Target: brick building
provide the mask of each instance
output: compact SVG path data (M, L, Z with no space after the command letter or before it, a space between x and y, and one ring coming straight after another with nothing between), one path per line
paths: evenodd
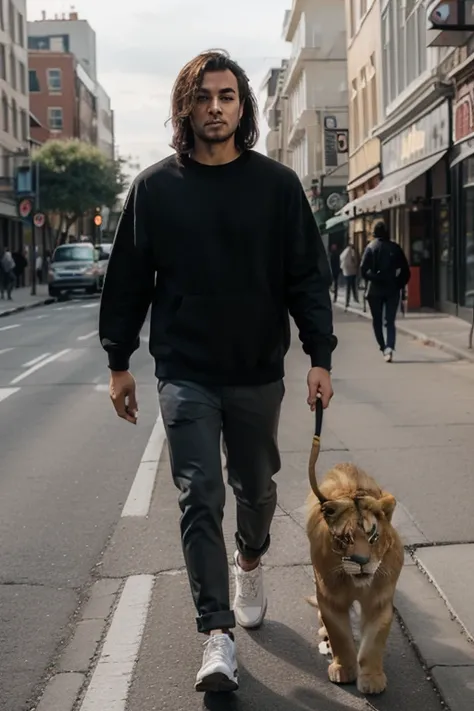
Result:
M30 107L32 112L37 118L41 126L31 129L32 138L40 142L55 138L76 138L96 144L97 140L97 116L95 92L95 84L71 53L43 50L35 51L29 50L29 75Z

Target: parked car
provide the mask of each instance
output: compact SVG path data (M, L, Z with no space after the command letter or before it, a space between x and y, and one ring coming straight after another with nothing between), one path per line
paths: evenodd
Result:
M99 252L92 243L81 242L61 245L55 249L49 266L48 279L49 296L56 297L65 294L78 293L95 294L100 290L102 282L99 265Z
M102 243L97 246L98 254L99 283L100 289L102 289L106 273L112 245L111 243Z

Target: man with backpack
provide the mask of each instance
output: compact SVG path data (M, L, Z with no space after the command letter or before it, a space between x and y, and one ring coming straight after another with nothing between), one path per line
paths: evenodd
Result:
M384 222L378 222L374 228L373 235L374 239L368 244L362 258L361 267L361 273L367 284L367 299L371 312L375 337L386 362L391 362L395 348L396 336L395 320L400 300L401 291L406 287L410 278L410 268L406 257L401 247L390 239L388 230ZM385 315L386 339L384 334L383 323Z

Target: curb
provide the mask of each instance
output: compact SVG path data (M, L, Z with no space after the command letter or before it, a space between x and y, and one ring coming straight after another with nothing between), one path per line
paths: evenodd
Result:
M431 337L421 332L409 328L403 325L401 321L397 319L397 330L401 333L408 336L420 342L424 345L436 348L454 356L459 359L474 362L474 351L470 352L439 340ZM332 305L341 310L367 320L371 319L370 314L362 312L361 310L350 307L346 308L336 302Z
M10 309L0 312L0 318L4 317L20 312L41 306L46 305L53 303L55 299L51 297L47 297L33 303L28 304L24 305L15 306Z

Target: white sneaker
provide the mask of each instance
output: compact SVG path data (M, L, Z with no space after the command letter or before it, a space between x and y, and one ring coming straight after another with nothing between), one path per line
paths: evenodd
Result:
M393 352L391 348L386 348L384 351L384 358L387 363L392 362L393 354Z
M263 576L261 564L254 570L246 572L241 568L238 561L239 555L237 550L234 555L234 572L236 591L234 601L234 614L237 622L242 628L253 629L257 628L263 623L267 608L267 599L264 592L263 581Z
M226 633L211 635L205 643L205 647L202 665L196 677L195 690L201 692L230 692L238 689L238 672L235 647L235 641L227 634Z

